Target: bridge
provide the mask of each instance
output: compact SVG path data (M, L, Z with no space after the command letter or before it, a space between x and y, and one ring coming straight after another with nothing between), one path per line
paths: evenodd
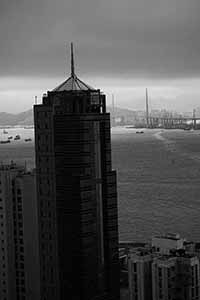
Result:
M184 117L180 116L178 117L174 117L171 115L159 117L153 117L149 111L149 106L148 91L146 88L146 117L144 121L145 127L150 128L157 128L176 129L200 129L200 119L196 117L196 111L194 108L193 112L193 116L191 117Z
M157 128L176 129L196 129L200 128L200 118L192 117L191 118L187 117L155 117L147 116L148 120L146 120L147 128Z

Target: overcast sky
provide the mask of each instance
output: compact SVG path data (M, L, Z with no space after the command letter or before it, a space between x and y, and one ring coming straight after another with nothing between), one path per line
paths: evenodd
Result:
M108 95L107 102L111 102L111 94L114 93L117 105L134 109L144 109L145 86L149 88L151 108L163 108L189 111L200 105L200 16L200 0L194 0L66 0L0 0L0 37L1 41L0 54L0 111L18 112L30 108L36 94L40 100L43 93L54 88L70 74L70 42L74 41L75 49L76 73L80 78L96 88L100 88Z

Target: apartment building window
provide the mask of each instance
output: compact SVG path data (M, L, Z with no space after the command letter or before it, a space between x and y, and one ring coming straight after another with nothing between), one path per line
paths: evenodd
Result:
M21 191L18 187L17 192L18 193L16 194L21 195Z
M137 264L135 263L133 264L134 270L134 272L137 272Z
M22 228L23 226L22 222L19 222L18 225L19 228Z

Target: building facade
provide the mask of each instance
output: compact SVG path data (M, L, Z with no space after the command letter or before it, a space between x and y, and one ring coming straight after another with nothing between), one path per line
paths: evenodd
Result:
M154 259L152 266L153 300L157 300L161 299L170 300L176 299L177 300L196 300L200 299L199 290L200 285L199 268L199 260L196 256L184 254L185 255L170 257L166 257L164 256Z
M129 282L129 292L130 300L152 300L152 254L146 249L139 248L139 249L130 252L128 256L128 262Z
M129 294L130 300L200 300L200 276L199 274L200 266L198 254L195 249L191 244L181 239L179 235L173 235L166 235L152 238L152 244L129 250L128 259L129 283Z
M112 170L111 155L110 120L110 116L106 111L105 96L101 92L90 87L79 79L74 72L73 52L72 51L71 75L66 81L43 97L43 103L34 107L37 184L37 196L39 208L39 229L40 251L41 281L41 300L63 300L69 298L75 300L114 300L119 299L119 276L117 198L116 183L116 172Z
M0 172L0 237L0 299L5 300L34 300L40 298L39 289L40 282L39 277L39 258L38 235L37 207L36 204L36 192L35 175L34 173L26 172L25 168L18 166L12 162L10 165L0 165Z

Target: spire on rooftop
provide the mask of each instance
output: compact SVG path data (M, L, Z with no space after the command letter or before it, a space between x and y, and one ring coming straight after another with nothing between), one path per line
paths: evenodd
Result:
M73 43L71 43L71 76L74 77L75 76L74 65L74 54L73 47Z
M61 84L53 90L54 92L65 91L78 91L91 90L95 90L95 89L91 87L78 78L75 73L74 62L74 54L73 43L71 43L71 76Z

